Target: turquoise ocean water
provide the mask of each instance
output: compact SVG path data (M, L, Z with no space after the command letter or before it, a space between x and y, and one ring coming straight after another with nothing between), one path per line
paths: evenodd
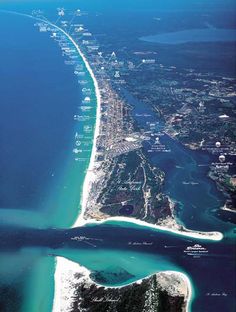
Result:
M2 225L10 224L35 228L70 227L77 218L80 208L80 204L83 182L90 159L96 115L96 98L92 79L86 69L80 56L76 52L74 66L64 66L66 58L62 56L58 43L53 42L48 33L40 33L34 25L37 21L29 18L10 14L0 13L1 52L0 69L2 80L0 88L1 96L0 136L1 154L1 173L0 177L1 187L0 221ZM11 285L18 293L19 287L22 298L17 295L22 311L50 311L53 297L53 289L54 259L41 256L38 252L26 255L23 251L12 255L7 255L7 266L4 266L6 258L2 254L1 263L5 273L1 279L2 285ZM85 111L81 109L86 95L78 84L78 78L74 73L76 66L83 66L85 74L86 89L90 89L89 95L90 99L89 110ZM11 267L17 262L18 266L15 277ZM13 303L7 302L6 311L12 311ZM63 42L73 48L66 38L62 37ZM84 119L83 123L77 120L78 115Z
M0 277L1 296L6 298L0 303L3 311L21 311L26 312L51 311L54 292L54 256L59 255L80 263L94 271L112 271L120 266L134 277L116 284L125 284L161 270L178 270L186 273L191 277L197 297L193 311L211 311L218 307L225 307L225 310L231 312L235 290L234 280L228 281L233 271L233 260L230 254L233 250L231 238L227 238L223 244L205 242L206 247L210 249L210 256L198 261L186 258L182 249L199 241L147 229L142 227L121 222L97 226L91 226L70 230L64 230L72 225L79 212L82 187L91 152L96 113L96 102L93 83L89 74L84 67L86 85L91 91L90 110L85 112L81 109L85 95L78 83L78 78L74 73L74 66L84 66L80 57L75 53L76 64L72 66L65 66L65 58L61 53L58 42L54 42L48 33L40 33L34 26L35 21L24 17L1 14L0 25L2 44L0 68L3 79L0 88L2 97L0 122L1 166L1 203L0 207L1 239ZM102 243L95 249L82 245L71 245L70 236L79 234L89 235L93 238L100 238ZM204 297L206 293L226 289L228 293L227 302ZM130 247L129 242L145 239L155 242L147 251L144 246L137 250ZM207 271L214 277L214 283L202 282ZM179 158L184 160L186 151L176 146ZM209 216L203 219L204 211L203 206L200 220L204 229ZM165 244L175 246L178 250L166 252ZM228 231L232 226L221 226L219 221L218 230ZM83 115L85 121L79 123L76 119L76 115ZM178 189L174 189L173 194L184 194ZM173 142L166 141L175 150ZM164 160L159 159L160 163L165 167ZM68 42L62 37L63 43Z

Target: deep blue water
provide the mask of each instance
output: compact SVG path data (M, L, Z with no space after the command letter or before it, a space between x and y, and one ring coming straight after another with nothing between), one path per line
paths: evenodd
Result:
M74 129L72 119L76 106L80 100L80 91L70 68L65 66L58 47L45 35L40 35L32 26L32 21L14 16L0 17L0 34L4 29L7 20L9 37L1 35L1 46L0 73L2 77L0 87L1 102L0 129L0 201L0 207L11 210L20 208L41 212L48 195L48 189L52 190L62 175L68 155L68 150L72 148L71 140ZM127 226L117 224L87 227L70 230L32 230L13 227L2 228L0 234L1 261L0 272L5 279L1 281L17 292L18 303L12 308L10 299L7 311L20 311L23 300L19 295L22 289L29 288L29 295L33 291L40 293L41 289L29 285L35 285L35 271L41 261L46 259L52 266L41 273L53 282L53 257L59 255L80 261L80 254L95 249L90 245L69 240L73 235L80 235L100 239L95 250L103 250L114 251L116 255L122 254L126 262L126 251L139 253L140 259L146 259L151 255L156 257L157 266L161 265L159 256L163 257L163 263L166 259L175 267L179 267L191 277L197 296L193 304L193 312L223 311L234 312L235 281L232 277L235 272L235 249L230 235L223 241L219 243L202 242L170 234L157 232L131 225ZM179 219L189 228L200 230L219 230L226 234L233 229L233 225L214 217L214 213L224 202L224 197L216 188L215 184L206 177L207 167L212 159L204 153L190 151L164 134L160 139L172 152L149 155L151 161L167 173L164 190L170 197L179 202ZM147 130L147 122L159 122L157 129L162 129L162 125L148 107L130 98L130 102L134 107L134 116L139 125ZM186 247L197 242L209 249L209 255L194 259L182 252ZM154 243L150 245L127 245L131 241L145 241ZM190 180L200 183L195 186L187 186L181 182ZM135 114L150 113L150 118L138 118ZM170 9L174 3L169 1L164 7ZM147 266L139 270L146 272ZM213 293L221 293L216 298ZM145 145L144 152L150 147ZM203 163L206 167L198 167ZM187 2L181 1L182 6ZM227 296L222 295L223 291Z
M29 19L15 16L1 14L0 23L1 49L0 68L1 82L0 87L1 103L0 126L0 208L11 209L27 209L37 211L41 211L44 207L49 188L51 190L62 174L69 151L72 150L72 142L74 125L72 121L74 112L80 100L80 90L77 86L75 77L72 70L66 66L57 45L46 34L39 34L37 29L33 26L34 22ZM6 26L8 36L6 36Z
M146 131L150 131L150 123L156 123L156 134L152 139L151 145L155 142L156 137L159 137L160 141L169 152L165 152L149 153L150 147L150 142L145 143L143 150L150 160L152 164L156 166L165 172L165 178L164 191L172 199L178 203L178 211L177 216L180 222L184 224L187 228L195 230L212 231L221 231L230 236L235 227L233 223L225 222L220 219L215 217L215 212L219 210L224 204L226 199L222 193L217 189L216 185L207 175L209 170L209 166L214 159L209 154L198 151L192 151L181 144L178 141L171 138L163 132L163 124L153 112L150 106L135 99L127 90L123 90L123 92L129 102L133 107L132 113L137 125ZM234 213L225 213L225 218L234 218ZM184 183L186 182L194 182L194 185Z
M197 10L201 11L208 10L224 10L226 9L231 10L235 8L235 0L212 0L210 1L200 0L196 2L195 0L179 0L178 2L173 0L162 0L158 1L154 0L145 0L145 2L134 0L121 0L115 4L109 0L87 0L89 1L78 0L24 0L20 2L16 0L4 0L2 1L4 8L7 6L11 8L22 7L25 9L29 8L47 8L51 7L54 8L63 5L74 7L82 7L83 10L95 11L100 10L102 11L107 10L113 11L114 9L127 11L128 10L137 10L148 11L152 10L177 11L186 11Z
M235 307L234 296L235 298L235 279L231 277L235 274L235 261L234 256L235 250L235 246L233 242L227 239L221 242L215 242L205 241L183 237L169 233L158 232L138 226L121 223L119 224L112 223L97 226L91 225L81 228L76 228L69 230L43 230L15 229L9 228L0 233L2 238L0 244L3 256L9 249L13 252L17 252L16 259L23 253L27 253L31 256L34 255L32 250L38 249L36 257L47 256L63 256L73 261L77 261L90 268L99 263L99 253L109 253L112 260L112 266L108 258L103 264L104 267L111 271L117 267L122 267L122 263L126 263L129 263L132 255L140 260L150 262L152 266L156 260L156 270L162 267L165 262L169 262L169 269L177 269L187 274L191 279L194 292L196 297L192 305L192 311L200 312L221 311L233 312ZM192 246L197 243L206 248L208 254L202 254L198 257L189 256L185 251L188 246ZM148 271L148 265L138 270L141 275ZM86 237L86 241L71 240L75 237ZM0 272L1 276L4 276L4 266L2 266ZM18 272L13 269L10 275L14 276ZM94 252L93 258L90 258L90 251ZM85 259L87 254L88 261L84 263ZM144 246L142 242L149 242ZM122 262L118 262L121 256ZM27 272L27 268L23 269ZM122 283L121 279L118 283ZM142 244L137 245L137 242Z

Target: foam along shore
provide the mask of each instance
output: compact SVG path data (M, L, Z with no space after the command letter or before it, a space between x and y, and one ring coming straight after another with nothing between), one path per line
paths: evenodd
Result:
M118 286L104 286L91 280L90 276L91 272L84 267L65 258L57 256L56 261L57 263L56 267L56 271L54 276L55 282L55 292L53 304L53 312L64 312L71 311L73 306L76 295L76 287L79 283L83 283L89 287L94 283L98 288L103 287L104 291L111 289L117 289L129 286L133 284L141 284L144 280L156 275L157 279L163 281L159 284L160 289L167 291L171 295L173 295L169 287L169 280L174 278L178 280L178 285L181 284L181 287L178 287L178 295L184 296L185 305L184 307L186 312L191 312L191 304L193 292L190 280L186 275L181 272L173 271L165 271L157 272L131 283L127 283L126 285Z

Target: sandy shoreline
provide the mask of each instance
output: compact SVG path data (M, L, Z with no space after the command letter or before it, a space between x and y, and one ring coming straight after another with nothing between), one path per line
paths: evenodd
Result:
M91 280L90 275L91 271L84 267L65 258L61 257L57 257L56 261L57 261L55 276L55 298L58 298L60 300L54 300L53 309L54 312L70 312L73 305L76 292L76 286L79 283L84 283L88 285L96 284ZM133 284L141 284L143 280L145 280L151 277L155 274L158 279L158 275L162 276L165 275L170 277L168 278L172 278L171 276L177 277L178 280L182 280L186 287L185 289L181 289L185 298L185 311L191 311L191 303L193 292L190 280L187 275L181 272L173 271L167 270L169 271L163 271L152 274L136 281L135 282L127 283L127 285L117 286L104 286L96 282L97 287L103 287L104 290L111 289L117 289L129 286ZM166 290L166 284L165 287L160 288ZM80 276L78 279L78 275Z
M187 286L187 294L185 299L186 303L186 312L190 312L191 310L191 302L193 298L193 293L191 284L190 280L187 275L181 272L173 271L163 271L162 273L169 275L174 274L180 277L181 280L182 278Z
M156 225L148 223L147 222L132 218L118 217L112 217L99 221L91 219L87 220L84 219L84 215L92 182L96 177L93 170L95 165L96 153L96 143L99 132L101 113L101 98L98 83L88 62L77 44L72 37L61 28L46 20L28 15L15 12L11 13L22 15L48 24L64 34L72 43L81 57L92 79L94 84L97 101L96 123L94 131L94 138L90 161L83 185L80 214L72 227L82 226L86 224L101 224L107 221L116 221L133 223L150 228L158 230L165 231L180 235L194 238L218 241L222 239L223 235L219 232L209 232L203 233L185 230L181 230L170 228L166 226ZM73 293L73 284L74 286L73 274L79 272L82 267L75 263L61 257L57 257L57 261L54 278L55 282L55 291L53 305L53 311L56 312L63 311L61 312L69 311L71 294ZM188 289L188 294L186 300L187 302L186 311L189 311L192 294L191 282L187 276L181 272L171 271L163 271L162 273L179 275L186 282ZM90 273L87 269L83 268L84 274L88 277ZM135 282L137 283L142 281L142 280Z
M76 284L78 283L78 279L75 278L75 274L81 274L87 279L89 279L90 271L84 267L65 258L61 257L56 257L56 268L54 276L55 285L54 296L53 307L52 312L62 312L71 311L71 304L72 304L75 291Z
M222 239L223 235L218 232L203 233L190 231L182 231L158 225L153 225L143 221L132 218L118 217L112 217L99 221L91 219L87 220L84 219L84 215L92 183L96 177L94 173L96 154L96 148L97 138L99 134L101 111L101 97L97 81L93 72L87 60L77 44L70 35L65 32L64 30L53 24L48 23L63 33L73 44L80 55L87 69L90 74L94 84L97 101L96 123L95 127L93 145L90 161L84 181L82 195L80 213L72 228L89 224L101 224L107 221L119 221L128 222L158 230L165 231L180 235L201 239L205 239L218 241ZM78 267L76 264L69 262L64 259L57 257L57 263L55 273L55 293L53 305L53 312L63 311L63 312L68 310L63 304L66 298L67 305L70 307L69 299L64 295L68 296L68 289L62 281L62 276L66 276L67 284L70 276L71 284L72 282L69 272L78 271ZM186 282L188 290L188 294L186 298L186 311L190 311L190 306L192 295L191 283L188 277L183 273L175 271L165 271L164 273L168 274L173 273L177 275ZM85 269L87 275L89 271ZM141 280L136 282L141 282Z
M81 223L81 216L83 216L86 205L88 199L90 187L92 182L95 178L93 171L95 162L96 154L96 146L97 138L99 134L100 121L101 115L101 98L99 89L97 81L91 68L87 60L83 54L79 47L72 37L62 29L54 24L47 21L44 21L64 34L72 43L81 57L93 81L97 101L96 116L96 120L94 132L94 137L92 150L90 158L89 166L88 166L84 181L83 186L82 196L80 205L81 209L80 214L74 225L71 227L76 227L78 223ZM81 271L81 267L87 276L91 273L87 269L76 264L68 260L62 259L64 258L57 257L56 262L56 267L54 276L55 284L55 291L52 311L56 312L60 311L64 312L69 311L70 307L70 294L73 293L73 272L75 273L78 272L78 265ZM67 287L68 285L72 287Z
M103 220L99 220L99 221L91 219L92 220L85 220L80 217L81 218L78 218L79 223L76 223L76 226L83 226L87 224L102 224L107 222L108 221L114 221L121 222L132 223L143 226L149 228L167 232L170 232L181 236L185 236L198 239L207 240L218 241L222 240L223 236L223 234L219 232L200 232L187 230L181 230L170 228L166 226L152 224L144 221L133 218L119 217L111 217Z
M79 47L73 39L63 30L62 30L65 35L70 39L75 46L78 52L84 61L85 65L91 76L94 84L96 97L97 97L97 103L96 122L94 134L94 138L92 151L89 166L84 180L82 196L81 203L81 209L78 217L72 227L76 227L83 226L87 224L101 224L107 221L119 221L128 222L158 230L167 231L176 234L189 237L201 239L219 241L223 239L223 234L219 232L204 232L192 231L184 228L183 230L178 229L160 225L156 225L143 221L134 218L118 217L112 217L102 220L88 219L87 221L84 217L86 206L88 200L92 182L97 178L94 172L95 163L96 155L96 148L97 138L99 135L100 122L101 114L101 97L99 88L98 83L92 70L86 58L83 54Z

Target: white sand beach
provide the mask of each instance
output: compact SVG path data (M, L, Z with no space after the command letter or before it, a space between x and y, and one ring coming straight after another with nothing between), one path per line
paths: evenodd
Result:
M96 144L99 133L101 114L101 97L97 81L93 72L86 58L83 54L77 43L74 40L65 30L54 24L49 21L31 16L26 14L20 14L48 24L59 31L67 37L74 46L81 57L93 81L97 100L97 105L96 124L94 134L93 146L89 166L84 180L80 214L72 227L79 227L89 223L96 224L101 224L107 221L125 222L132 223L157 230L170 232L178 235L200 239L218 241L222 239L223 237L222 233L218 232L203 232L191 231L183 229L175 228L171 223L164 226L151 224L134 218L117 217L113 217L102 220L92 220L94 219L86 220L84 218L84 214L92 183L96 177L94 170L96 155ZM53 307L53 312L58 312L60 311L65 312L70 310L72 301L73 293L75 289L75 283L79 281L74 279L74 274L82 272L84 276L89 277L90 272L77 264L61 257L57 257L56 261L57 261L55 273L55 293ZM189 278L184 274L180 272L165 271L160 273L169 275L172 274L178 275L180 279L184 280L187 286L186 298L187 302L186 311L189 311L190 302L192 295L191 284ZM15 14L19 13L13 12Z

